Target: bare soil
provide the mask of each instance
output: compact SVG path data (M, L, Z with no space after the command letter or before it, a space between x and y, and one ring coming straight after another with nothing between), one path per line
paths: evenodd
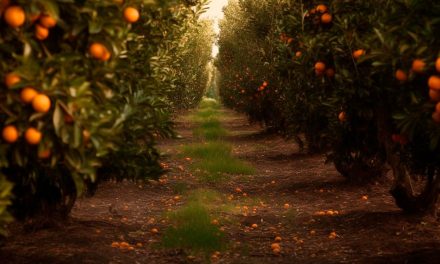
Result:
M403 214L396 206L388 191L391 183L389 179L367 185L353 185L344 181L331 164L326 164L324 155L310 155L299 153L296 145L273 134L266 134L258 125L250 125L245 117L230 111L224 110L226 117L223 121L224 126L231 134L226 138L234 147L234 155L250 163L257 169L257 173L251 176L231 175L227 180L214 184L203 183L196 178L187 167L192 162L177 155L182 146L196 141L192 136L193 124L177 119L177 130L184 138L160 141L160 147L166 156L163 164L171 170L158 182L137 183L129 182L109 182L102 184L94 197L79 199L68 222L59 226L28 233L17 223L11 225L11 235L0 248L0 263L203 263L203 258L190 258L181 250L162 249L157 245L169 223L165 214L185 205L186 193L176 198L178 186L184 186L188 189L209 188L218 191L235 209L222 212L219 221L228 241L228 249L222 252L216 262L221 263L440 263L440 221L432 216L418 217ZM282 238L280 254L274 254L270 248L276 235ZM111 246L112 242L123 242L133 244L134 250L122 250ZM321 210L328 213L330 209L334 214L318 215ZM253 223L258 224L257 228L249 228ZM334 231L335 238L328 237ZM151 232L154 227L158 232Z

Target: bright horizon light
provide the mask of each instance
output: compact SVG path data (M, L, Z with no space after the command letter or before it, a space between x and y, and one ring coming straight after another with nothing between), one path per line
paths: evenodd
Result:
M220 29L219 28L219 20L223 18L224 17L223 8L225 6L228 4L228 0L211 0L209 4L208 5L209 8L206 13L205 13L200 17L203 19L212 19L214 22L214 30L216 34L219 34ZM218 54L219 48L215 43L212 48L212 56L214 57Z

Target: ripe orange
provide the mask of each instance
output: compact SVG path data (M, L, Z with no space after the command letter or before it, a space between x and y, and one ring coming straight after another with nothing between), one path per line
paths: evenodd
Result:
M32 127L31 127L27 129L25 133L25 138L28 143L32 145L35 145L39 144L42 138L42 133L36 129Z
M360 58L361 56L365 55L365 50L361 49L357 49L359 50L355 50L352 55L353 55L354 59L356 59L356 60Z
M5 76L5 83L8 88L10 88L20 82L21 80L20 76L14 73L10 73Z
M435 108L436 112L440 113L440 103L437 103Z
M322 62L318 61L315 65L315 67L314 65L316 71L320 72L324 72L326 68L326 65Z
M35 37L39 40L43 40L45 39L49 36L49 32L48 28L45 27L40 25L36 25L35 30Z
M4 19L8 25L14 28L17 28L21 26L25 23L26 17L26 16L25 12L22 7L18 6L9 6L5 11L4 15Z
M432 114L432 118L435 123L440 123L440 114L439 112L435 112Z
M99 59L103 61L108 61L111 57L111 53L106 49L105 48L104 54L102 58Z
M419 59L415 59L412 64L412 70L417 73L422 73L424 70L426 64L423 60Z
M331 23L332 19L332 15L327 13L323 14L321 17L321 21L323 24L327 24Z
M50 98L47 95L43 94L37 94L32 101L32 105L35 111L38 112L42 113L46 113L50 110L51 104Z
M403 82L407 81L408 77L407 75L403 70L399 69L397 71L396 69L395 78L398 80L402 82Z
M326 5L322 4L321 4L316 7L316 11L321 12L319 13L323 13L327 12L328 9Z
M46 159L50 158L51 154L51 150L49 149L45 149L38 152L38 158L42 159Z
M335 70L332 68L330 68L326 70L326 76L329 78L333 78L335 74Z
M440 77L438 76L433 76L435 75L431 76L428 80L428 85L430 89L439 90L440 90Z
M262 86L267 87L268 86L268 82L266 81L264 81L262 85Z
M257 229L258 225L254 223L254 224L251 225L251 228L255 229L256 227Z
M302 52L301 51L297 51L295 54L296 57L300 57L302 54Z
M343 111L339 113L338 118L340 122L345 122L346 120L346 113Z
M54 18L48 15L45 15L40 18L40 23L43 27L47 28L51 28L56 26L57 22L58 21Z
M429 89L429 96L431 100L435 102L439 102L440 100L440 92L439 90Z
M13 143L16 142L19 136L19 135L18 131L16 127L12 125L7 125L9 126L4 127L2 132L2 136L5 141L9 143Z
M84 129L82 135L83 133L83 143L86 144L89 142L91 135L91 134L88 130Z
M34 88L30 87L25 87L21 92L20 96L22 101L27 104L31 103L34 98L38 95L38 93Z
M272 242L271 247L272 250L276 249L280 249L280 244L278 243L273 243Z
M107 49L103 44L99 43L93 43L89 48L89 52L92 57L93 58L98 59L102 59L106 55L106 51Z
M438 58L437 59L435 65L436 70L439 72L440 72L440 57Z
M128 7L124 9L124 19L129 23L134 23L138 21L140 17L139 11L136 8L132 7Z

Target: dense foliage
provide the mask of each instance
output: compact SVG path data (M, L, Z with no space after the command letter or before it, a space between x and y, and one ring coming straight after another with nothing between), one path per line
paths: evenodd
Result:
M439 20L440 4L429 1L401 0L371 1L347 1L243 0L231 2L225 12L225 18L221 24L220 53L217 62L220 73L220 93L225 105L246 113L250 118L293 138L310 152L324 151L342 175L352 180L361 181L383 176L390 164L395 181L391 191L398 205L408 212L425 212L434 208L438 197L440 184L440 103L440 57Z
M203 94L208 76L207 67L213 39L209 24L198 19L204 8L205 1L184 1L113 0L101 1L47 0L1 0L0 5L0 67L4 81L0 85L0 126L2 133L0 144L0 225L10 218L6 210L10 196L14 195L10 212L20 220L42 215L46 219L67 216L77 197L87 188L92 188L98 180L110 177L136 179L159 176L162 170L158 162L159 154L155 147L156 137L173 135L170 115L175 109L189 107L196 104ZM190 53L197 53L203 55L193 60ZM182 97L176 98L178 92Z

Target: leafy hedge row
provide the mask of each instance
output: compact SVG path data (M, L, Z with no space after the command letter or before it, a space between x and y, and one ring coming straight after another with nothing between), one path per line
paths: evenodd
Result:
M440 37L439 4L432 1L400 0L370 1L302 1L247 0L238 2L233 1L226 9L226 17L221 26L220 53L217 65L221 73L221 83L220 92L226 105L248 114L250 118L293 138L310 152L324 151L342 175L352 180L361 181L384 175L389 165L392 169L395 181L391 191L398 205L408 212L425 212L435 207L440 187L440 95Z
M89 1L79 0L1 0L0 5L0 66L4 82L0 82L0 127L2 134L0 145L0 221L9 220L6 207L11 196L13 201L9 211L19 220L43 215L44 220L67 217L77 197L87 189L93 190L99 179L117 178L140 179L159 176L162 171L158 161L159 155L155 147L156 138L173 135L170 115L175 109L194 105L201 98L208 73L203 64L207 65L210 58L205 55L196 62L189 59L194 49L201 54L207 54L211 49L212 38L207 24L198 20L206 1L175 0L171 1L124 0ZM206 38L200 39L198 32L204 30ZM186 100L172 97L179 92ZM193 77L191 85L185 85L189 76ZM193 64L182 67L179 63Z

